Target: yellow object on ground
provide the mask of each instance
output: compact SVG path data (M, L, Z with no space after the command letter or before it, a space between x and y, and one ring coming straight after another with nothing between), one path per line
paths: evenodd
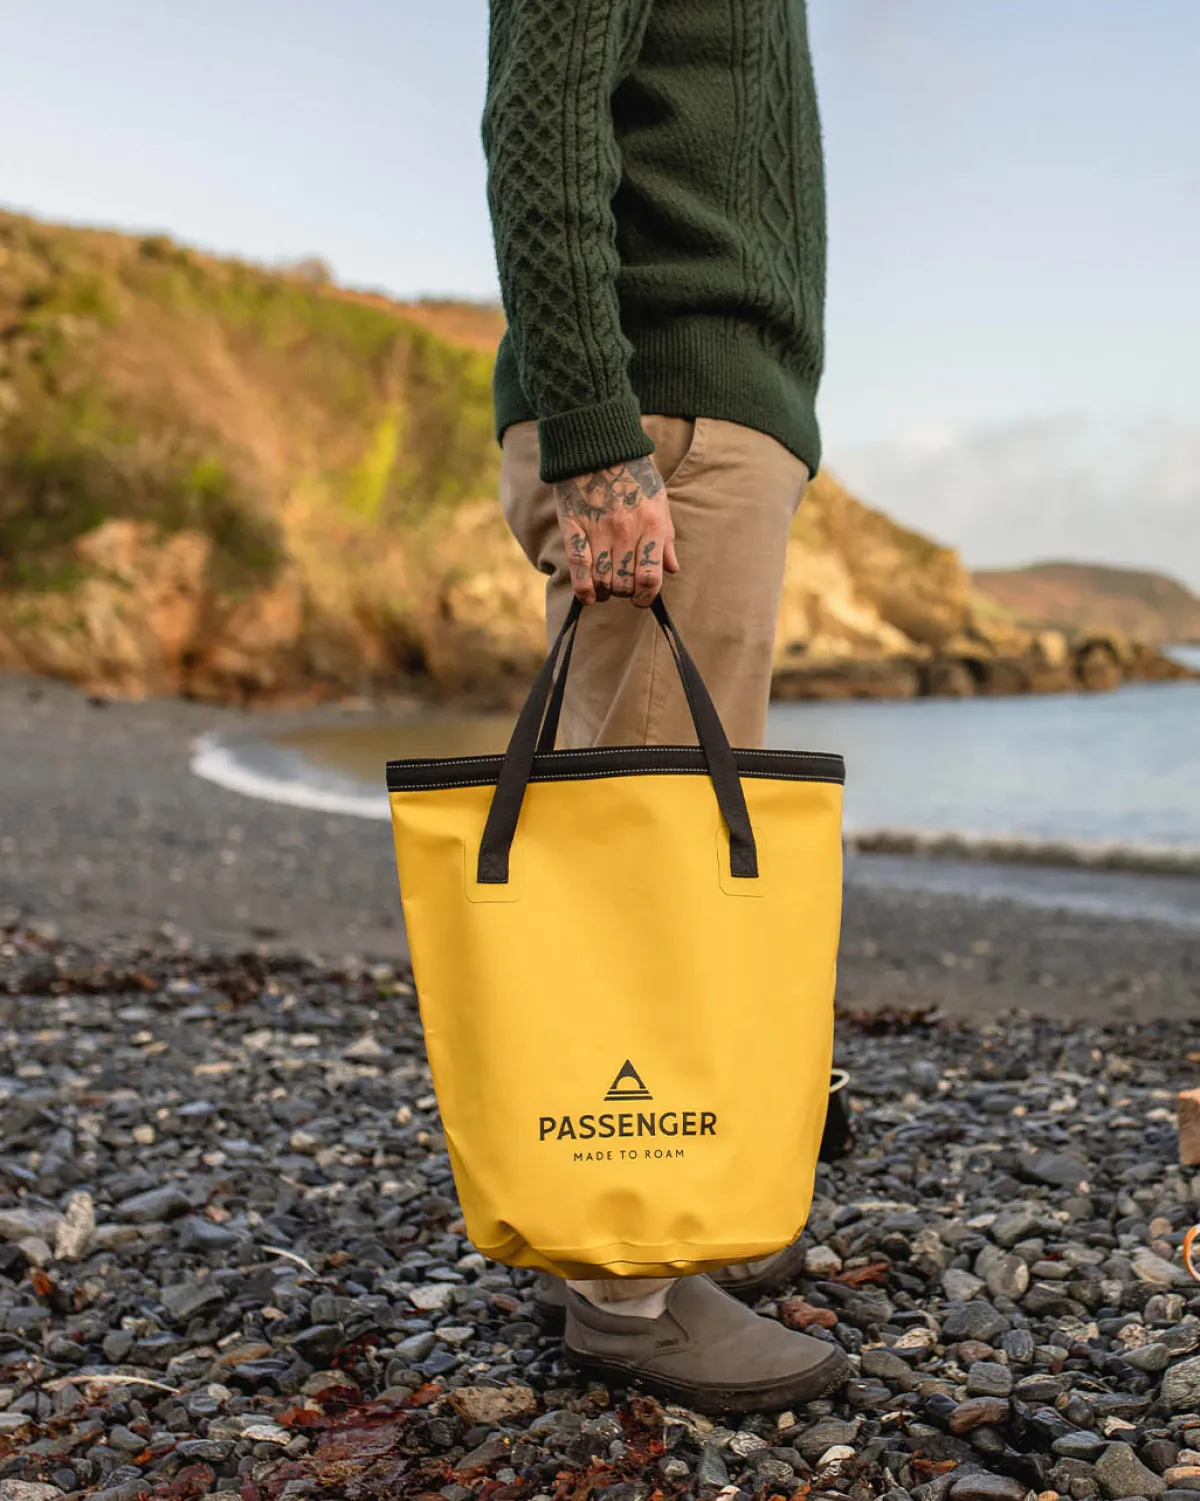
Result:
M698 674L659 605L695 715L700 746L551 751L565 673L547 715L557 644L525 707L506 756L390 763L388 773L400 881L427 1046L456 1182L471 1240L489 1258L571 1277L683 1275L765 1255L791 1243L806 1222L828 1097L841 891L841 758L797 752L731 751ZM569 642L577 608L559 638Z
M1200 1223L1190 1228L1186 1234L1183 1244L1183 1259L1186 1270L1194 1280L1200 1281L1200 1273L1197 1269L1193 1258L1195 1245L1200 1233Z

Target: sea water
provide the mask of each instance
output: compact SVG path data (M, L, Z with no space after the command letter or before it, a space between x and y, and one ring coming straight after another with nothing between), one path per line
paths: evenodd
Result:
M1001 866L1075 867L1077 888L1087 887L1087 870L1139 871L1147 878L1174 876L1171 903L1200 914L1200 681L1125 686L1109 693L773 705L766 742L776 748L839 752L847 759L846 826L851 848L938 854L991 870L988 881L1034 900L1040 884L1051 894L1064 890L1063 880L1030 870L1000 874ZM198 773L250 795L357 816L387 818L383 763L403 757L478 754L503 750L512 719L431 713L394 719L314 725L267 738L199 741L192 764ZM869 856L856 862L876 880L962 885L947 862ZM1181 649L1180 658L1200 668L1200 649Z

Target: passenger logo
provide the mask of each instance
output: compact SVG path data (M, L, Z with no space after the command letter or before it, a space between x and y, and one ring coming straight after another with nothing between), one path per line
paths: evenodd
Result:
M650 1092L630 1061L626 1060L605 1096L605 1100L618 1102L653 1099Z

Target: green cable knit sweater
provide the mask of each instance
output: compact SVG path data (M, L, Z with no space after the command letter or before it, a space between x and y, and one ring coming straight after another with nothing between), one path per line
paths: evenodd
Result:
M645 455L652 450L640 424L640 413L724 418L770 433L816 471L820 444L813 403L822 367L825 239L822 151L803 0L491 0L490 67L483 131L500 276L509 327L497 358L495 390L498 433L517 420L538 419L544 480L553 481Z

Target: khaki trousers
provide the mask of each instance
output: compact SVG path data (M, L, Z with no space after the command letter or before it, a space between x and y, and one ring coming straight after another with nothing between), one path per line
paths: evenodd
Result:
M681 635L703 675L732 745L753 748L763 744L789 528L809 478L806 466L776 440L758 431L719 419L646 416L642 422L655 447L653 458L668 490L680 571L665 578L663 594ZM579 625L560 725L559 746L578 749L604 745L694 744L696 738L670 650L649 611L617 598L587 608ZM503 439L500 495L507 522L532 564L547 575L546 608L548 641L556 637L573 595L552 487L540 481L536 423L510 426ZM570 1284L597 1303L639 1299L639 1312L661 1312L652 1295L670 1285L661 1279L616 1279Z
M749 748L763 745L788 531L808 480L807 467L772 437L724 420L646 416L642 422L655 447L653 460L667 486L681 572L665 579L664 598L714 700L732 744ZM670 651L649 611L615 598L586 610L579 627L560 729L560 747L695 743L695 735ZM540 481L536 423L514 424L504 435L499 495L509 525L532 564L548 575L546 601L548 640L554 639L570 604L572 588L551 487Z

